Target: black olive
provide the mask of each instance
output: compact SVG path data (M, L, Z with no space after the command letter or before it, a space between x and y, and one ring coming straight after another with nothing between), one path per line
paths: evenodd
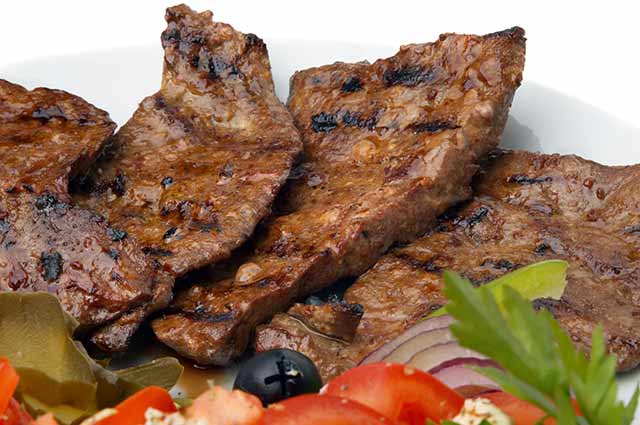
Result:
M322 380L315 365L309 358L298 352L287 349L276 349L258 354L244 363L240 368L234 384L234 389L239 389L257 396L266 405L280 401L289 397L307 393L315 393L319 391L322 385Z

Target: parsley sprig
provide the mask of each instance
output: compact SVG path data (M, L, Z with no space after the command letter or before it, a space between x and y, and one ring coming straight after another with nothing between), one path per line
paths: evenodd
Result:
M637 388L630 402L626 405L617 399L617 386L615 378L616 357L606 353L602 328L598 327L593 333L590 356L586 356L575 348L571 340L547 310L535 312L531 304L513 289L504 287L504 296L500 308L491 293L482 288L474 289L470 282L454 272L444 272L445 287L444 292L449 299L448 312L457 320L450 328L461 345L485 355L497 362L504 369L490 368L476 369L496 382L506 391L541 408L548 416L556 419L559 425L631 425L637 405L639 392ZM572 396L577 402L583 415L577 417L572 402Z

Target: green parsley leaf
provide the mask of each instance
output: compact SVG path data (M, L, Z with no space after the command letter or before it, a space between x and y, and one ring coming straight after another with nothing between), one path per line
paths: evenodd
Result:
M530 303L515 290L508 286L504 287L499 308L493 293L483 287L475 289L470 282L455 273L447 271L444 275L445 287L444 291L449 300L447 311L457 320L450 328L461 345L485 355L497 362L504 369L488 368L477 368L477 370L496 382L506 391L541 408L548 416L556 419L559 425L628 425L632 422L638 401L638 388L628 405L618 400L615 373L616 358L606 352L603 330L599 327L593 332L590 356L586 356L574 347L571 340L547 310L536 312ZM572 402L572 396L577 401L583 416L577 417Z

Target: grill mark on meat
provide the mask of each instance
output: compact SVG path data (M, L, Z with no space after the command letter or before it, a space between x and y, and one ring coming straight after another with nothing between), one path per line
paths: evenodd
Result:
M107 234L111 240L115 242L119 242L125 239L128 235L129 234L125 231L117 228L112 227L108 227L107 230Z
M448 207L470 195L469 186L476 162L496 146L505 123L512 96L520 81L524 58L524 39L487 39L477 36L448 35L431 45L413 45L402 48L396 56L369 64L333 64L298 72L292 78L288 105L303 136L307 165L293 172L286 191L273 209L279 214L269 219L256 235L252 250L240 256L234 266L223 275L207 277L195 285L177 293L172 305L174 313L152 321L152 328L161 341L200 364L227 364L244 352L255 327L294 302L323 289L340 279L362 273L395 242L411 240L428 229ZM461 131L416 134L406 130L415 120L415 104L427 104L442 117L455 117ZM475 87L472 102L448 99L445 94L455 90L465 92L463 81L483 65L497 77L493 83ZM208 313L234 312L234 319L221 324L196 322L180 315L204 302ZM347 78L356 74L366 88L366 94L346 96L341 86ZM363 126L362 134L371 126L367 121L374 115L381 130L363 137L345 124L344 116L348 110L347 123ZM425 290L437 291L437 284L425 285ZM462 58L451 62L450 57Z
M545 243L541 243L535 247L534 251L536 255L545 255L545 253L551 249L550 245L549 245Z
M159 257L168 257L174 255L172 251L165 249L157 247L150 246L146 246L142 248L142 252L147 255Z
M504 259L497 260L489 259L485 259L481 264L482 266L486 266L503 271L509 272L521 267L521 265L512 263L511 261Z
M175 235L178 229L177 227L170 227L163 235L163 239L169 239Z
M361 129L365 129L372 130L376 125L378 121L377 116L363 117L358 113L354 113L349 111L345 111L342 116L342 121L345 126L350 127L356 127Z
M508 177L507 182L509 183L513 183L521 185L529 185L550 182L554 179L549 176L534 177L530 177L525 175L521 175L512 175Z
M451 130L460 128L461 127L454 122L450 121L443 121L438 120L434 121L419 123L410 124L409 128L417 134L426 132L430 133L434 133L445 130Z
M171 186L173 183L173 179L171 176L167 176L162 179L161 184L163 188L167 188Z
M36 199L35 205L38 210L46 214L50 213L50 212L56 208L63 208L65 205L60 203L55 195L48 192L38 196Z
M353 76L349 76L342 85L341 87L341 91L349 93L351 93L359 91L362 89L362 84L361 80L357 77Z
M61 254L57 252L47 253L42 252L40 259L40 262L43 270L42 275L45 280L50 282L58 279L62 272L63 260Z
M470 212L472 213L467 217L459 217L454 220L454 224L458 225L470 230L476 225L482 221L486 217L487 217L490 211L486 206L482 206Z
M629 234L636 233L640 232L640 224L632 224L634 225L627 226L623 229L623 233Z
M425 69L423 66L415 65L387 70L383 73L383 80L387 87L398 85L412 87L423 84L434 82L437 77L437 73L435 69L431 68Z
M324 112L319 112L321 113L316 114L311 117L311 125L314 132L329 132L337 127L337 118L336 114L332 114Z
M124 173L120 172L119 171L116 175L116 176L111 185L111 190L112 188L113 193L120 197L121 197L125 194L126 184L126 177Z
M68 119L66 115L62 109L56 105L46 107L41 107L35 110L31 115L32 118L40 120L45 123L52 119L57 118L62 119L66 121Z

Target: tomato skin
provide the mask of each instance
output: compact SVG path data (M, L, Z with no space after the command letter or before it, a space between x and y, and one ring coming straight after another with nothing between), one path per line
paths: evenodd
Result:
M11 398L9 401L8 406L3 413L0 419L0 425L26 425L30 424L33 420L31 416L27 412L23 410L21 406L15 399Z
M136 425L145 423L145 414L148 408L153 408L164 413L172 413L178 411L172 399L168 392L163 388L155 386L151 386L139 391L116 406L115 407L116 413L99 421L96 425L121 425L123 424Z
M230 391L220 387L213 387L196 398L191 405L186 409L184 414L187 419L204 420L210 425L260 425L264 410L262 403L258 398L250 394L237 390Z
M536 425L546 414L541 409L506 392L497 391L481 395L480 398L486 398L506 414L511 417L515 425ZM548 418L541 423L545 425L556 425L556 420L552 418ZM578 404L574 399L573 403L576 414L581 415Z
M15 369L11 365L7 358L0 358L0 413L4 412L8 408L14 392L17 387L19 381L19 377Z
M429 374L402 364L371 363L350 370L330 381L323 391L324 394L347 398L363 404L401 424L414 425L424 425L427 419L437 422L454 417L461 409L464 403L464 398L447 386Z
M368 407L348 399L327 395L312 394L294 397L272 405L266 410L260 425L376 425L387 424L394 425L394 422Z

